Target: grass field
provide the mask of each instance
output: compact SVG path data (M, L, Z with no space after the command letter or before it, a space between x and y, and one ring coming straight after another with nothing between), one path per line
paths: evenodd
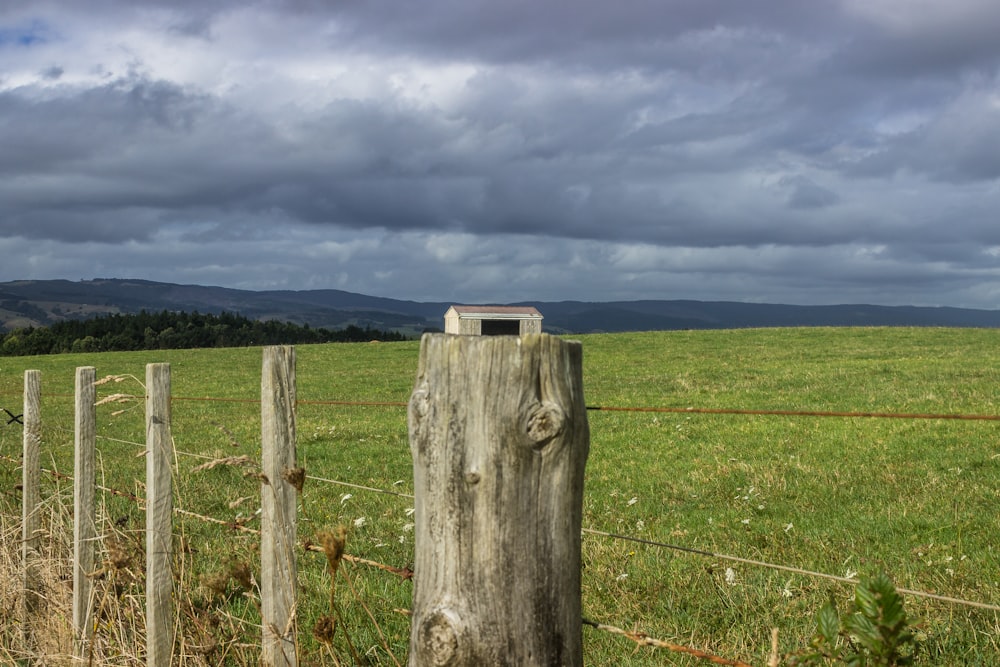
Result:
M889 573L898 586L994 604L1000 603L1000 421L932 420L592 411L584 509L584 528L843 576ZM583 335L586 402L591 406L1000 415L1000 331L966 329L824 329L820 328ZM347 526L347 553L400 568L412 562L411 470L404 407L319 405L308 401L406 402L413 386L419 343L305 345L298 348L298 454L308 473L299 536L319 542L323 532ZM766 663L772 626L779 628L782 653L806 646L819 609L832 595L844 608L854 589L838 582L587 533L583 541L583 605L587 618L758 665ZM259 461L260 348L0 358L0 405L19 413L24 369L42 370L43 467L72 475L72 369L85 364L119 380L100 385L98 395L141 394L145 363L169 361L173 377L173 432L177 454L175 507L255 528L260 486L250 466L222 465L195 471L209 459L243 456ZM182 515L177 516L180 642L183 664L257 664L259 635L253 589L258 541L255 535ZM323 553L300 554L299 633L304 664L392 664L406 659L410 582L367 566L346 562L336 588L337 609L330 610L330 580ZM17 630L17 560L21 427L0 424L0 581L0 662L68 652L66 623L70 490L69 481L43 475L46 520L51 534L47 625L39 646L25 647ZM142 512L130 498L101 494L102 555L121 555L100 582L102 613L95 644L107 664L137 665L141 649ZM996 612L906 596L907 611L919 621L920 665L991 665L1000 662L1000 615ZM144 472L142 401L125 398L98 406L99 485L141 495ZM584 628L586 661L595 665L704 664L689 657L635 646L623 638ZM342 617L332 644L318 642L312 628L324 614ZM378 493L326 481L333 480L391 492Z

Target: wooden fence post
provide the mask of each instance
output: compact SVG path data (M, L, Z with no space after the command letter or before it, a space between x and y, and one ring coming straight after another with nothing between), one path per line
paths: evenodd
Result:
M416 385L409 403L408 419L414 470L416 552L409 666L583 665L580 590L580 555L584 469L589 448L589 431L583 393L581 344L542 334L484 337L431 334L422 338Z
M95 514L96 391L96 371L94 367L77 367L75 379L75 439L74 462L74 494L73 601L72 605L74 634L73 656L78 662L87 659L93 634L91 597L92 583L89 575L93 574L96 535Z
M146 518L146 664L150 667L167 667L171 665L173 642L173 610L172 597L173 577L172 514L173 510L171 465L173 449L171 430L171 384L170 365L165 363L151 363L146 366L146 486L147 493Z
M39 570L40 516L40 463L39 453L41 438L40 397L40 370L26 370L24 374L23 404L22 525L23 622L22 629L26 645L33 646L35 641L32 635L33 619L41 609L43 600Z
M263 349L261 397L262 450L261 547L262 665L269 666L297 666L296 639L297 568L295 559L297 490L288 479L288 472L296 467L296 421L295 347L291 346L270 346Z

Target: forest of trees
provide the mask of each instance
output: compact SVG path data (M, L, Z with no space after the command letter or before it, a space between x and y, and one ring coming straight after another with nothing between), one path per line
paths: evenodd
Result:
M46 327L17 329L0 337L0 356L20 356L75 352L92 352L227 347L338 342L391 341L407 340L405 336L395 332L350 326L341 330L316 329L287 322L251 320L238 314L223 313L219 315L177 312L150 313L143 311L137 314L117 314L81 320L69 320Z

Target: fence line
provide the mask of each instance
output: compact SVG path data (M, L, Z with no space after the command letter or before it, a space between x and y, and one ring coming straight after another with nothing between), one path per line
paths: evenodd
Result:
M584 527L582 533L657 547L685 553L750 565L853 585L857 585L860 580L806 569L715 552ZM969 600L906 588L896 588L901 593L948 603L1000 612L1000 605ZM414 500L414 495L310 475L306 475L306 479L323 483ZM231 529L257 534L261 532L236 521L214 518L180 508L174 508L174 513L225 526ZM98 485L97 489L140 503L145 501L132 493ZM218 460L210 456L175 450L178 455L207 460ZM40 471L62 480L73 480L72 476L42 468ZM0 459L15 463L20 463L11 457L0 455ZM141 446L140 444L121 440L114 441ZM391 566L382 566L391 571Z
M628 631L583 617L582 624L597 630L626 637L638 645L666 649L672 652L685 654L710 661L715 664L726 665L734 667L750 667L747 663L737 660L732 660L713 655L701 650L650 637L647 633L636 631ZM414 573L409 567L400 568L343 552L340 557L345 561L384 571L405 580L411 580ZM234 522L224 520L175 507L172 512L195 519L260 536L260 530ZM147 503L146 499L131 493L98 485L96 488L114 495L130 499L141 506ZM336 481L309 477L321 481L337 484L345 484L370 491L412 498L414 496L368 487L364 487ZM325 553L324 547L307 540L302 545L304 552ZM51 475L60 480L72 480L71 476L63 474L41 467L39 471ZM0 459L13 463L19 463L16 459L0 454ZM212 458L179 451L175 453L200 458ZM603 534L598 531L584 529L585 533ZM397 610L408 615L410 610Z
M642 631L626 630L607 624L594 621L584 617L582 624L600 631L625 637L638 645L665 649L672 652L685 654L717 664L735 667L751 667L748 663L738 660L724 658L701 650L654 638ZM610 538L617 539L704 556L797 573L802 575L828 579L849 584L857 584L858 580L738 557L587 528L583 528L584 533ZM400 568L343 552L340 557L345 561L381 570L406 580L412 579L414 572L408 567ZM191 518L260 536L262 531L236 522L224 520L175 507L172 512ZM996 611L1000 611L999 606L902 588L897 588L900 593L933 599L944 602ZM132 500L140 506L146 504L146 499L131 493L98 485L97 489ZM406 494L318 478L313 479L338 484L345 484L377 493L383 493L412 498ZM324 554L325 548L308 540L301 545L304 551ZM40 471L61 480L72 480L71 476L40 467ZM11 457L0 455L0 459L13 463L20 463ZM176 452L199 458L211 458L200 455ZM409 613L408 609L399 611Z
M734 667L751 667L748 663L738 660L724 658L701 650L654 638L642 631L626 630L583 617L582 624L602 632L622 636L632 641L637 645L665 649L672 652L688 655L716 664ZM382 570L406 580L412 579L413 573L409 568L400 568L345 553L340 556L345 561ZM260 536L260 530L243 525L175 507L173 512L198 520L223 526ZM703 551L587 529L583 532L619 539L623 539L723 559L730 557ZM124 491L98 486L97 488L119 496L129 498L141 505L145 503L145 499ZM302 546L306 552L324 553L326 549L307 540ZM73 479L69 476L42 468L41 472L52 475L58 479ZM946 601L975 606L984 606L979 604L951 598L941 598ZM769 564L732 557L741 562L769 566ZM852 584L856 581L838 577L830 578ZM15 459L0 454L0 459L15 463ZM827 575L802 570L802 574L815 574L822 577ZM368 490L385 493L385 490L362 487ZM916 595L921 592L898 590ZM408 615L410 610L395 610ZM238 619L241 624L248 623L243 619ZM200 458L209 458L199 455L194 455Z
M707 408L683 407L630 407L588 406L588 410L597 411L643 412L728 415L773 416L856 418L903 419L932 420L973 420L1000 421L1000 415L987 415L948 413L940 414L868 412L855 412L749 409Z
M587 405L586 410L594 412L623 412L755 416L776 416L799 417L877 419L948 420L971 421L1000 421L1000 415L992 414L944 413L917 413L830 411L775 409L715 408L665 406L619 406ZM409 403L400 401L347 400L327 399L297 399L295 405L358 407L407 407ZM173 396L170 401L260 404L260 399L218 397L187 397ZM45 397L72 398L72 394L51 393L41 395ZM4 409L11 418L8 425L21 416ZM12 395L1 391L0 395Z
M632 536L583 527L582 533L656 547L689 554L744 564L857 586L860 580L787 565L779 564ZM970 600L913 589L897 587L897 592L917 597L958 605L1000 612L1000 605ZM216 518L181 508L173 508L174 513L259 536L261 531L236 521ZM306 479L375 493L395 496L412 500L414 495L325 478L307 475ZM361 563L397 574L408 570L345 554L344 560ZM98 485L96 488L110 494L129 499L138 504L144 504L146 500L129 492ZM57 479L73 481L71 476L41 467L40 471ZM209 456L180 451L174 451L179 455L208 460L219 460ZM322 552L323 548L306 540L303 547L306 551ZM17 460L1 454L0 459L17 464Z
M858 580L738 557L597 530L584 528L583 532L599 536L630 541L642 544L675 550L693 554L792 572L803 575L828 579L849 584L857 584ZM583 618L583 624L600 631L625 637L639 645L666 649L672 652L685 654L717 664L735 667L750 667L747 663L717 656L701 650L654 638L642 631L626 630L610 625ZM896 588L901 593L933 599L944 602L996 611L1000 611L1000 606L993 605L903 588ZM413 571L408 568L400 568L345 553L340 556L346 561L382 570L406 580L412 579ZM174 513L256 535L260 535L262 531L234 522L220 519L174 507ZM98 486L103 491L131 499L139 504L145 503L145 499L124 491ZM325 553L324 548L307 540L302 546L306 552ZM408 495L369 487L359 487L365 490L402 496ZM60 479L72 479L68 476L42 468L41 472L54 475ZM4 460L16 463L11 457L0 456ZM201 458L211 458L200 455L192 455Z
M89 379L90 393L80 390L86 387L93 368L78 368L76 402L76 424L77 444L75 458L75 473L73 477L42 469L58 478L71 479L83 482L75 486L76 516L85 515L87 489L99 488L116 495L120 495L142 503L143 500L130 493L107 488L93 483L93 462L87 463L86 451L80 455L81 445L100 437L107 440L153 449L150 445L96 435L95 420L91 415L94 406L100 404L93 393L93 387L100 383ZM943 414L823 412L817 411L713 409L654 407L616 407L586 406L586 410L611 411L692 413L709 414L758 415L856 418L860 417L946 420L950 419L1000 421L1000 416L986 415ZM583 528L582 532L710 557L838 581L842 583L857 584L858 580L775 564L639 538ZM290 397L286 394L284 400L286 407L291 409L298 405L347 405L352 406L397 407L406 406L408 403L355 401L296 401L293 390ZM1000 606L955 598L903 588L898 588L900 593L1000 612ZM83 657L76 648L85 649L89 640L87 630L91 625L88 618L82 623L77 623L76 602L74 597L74 626L77 632L74 645L74 653L79 657ZM409 494L363 486L314 476L305 477L320 482L347 486L363 490L408 498L415 497ZM233 522L229 522L175 508L174 512L259 534L262 532ZM406 578L407 569L400 569L355 557L345 556L345 560L352 560L383 569ZM645 635L641 633L632 633L584 620L585 624L600 629L623 634L639 644ZM254 403L263 403L259 400L241 399L180 397L176 400ZM92 542L94 538L79 538L75 539L74 554L86 560L84 543ZM306 544L306 551L322 551L322 548ZM15 422L19 416L5 410L11 417L7 424ZM183 452L176 453L201 458L211 457ZM728 661L720 664L745 665L738 661ZM81 565L74 565L74 573L83 569ZM294 493L291 514L295 512ZM291 440L294 444L294 422ZM270 477L280 479L281 473ZM79 521L74 521L74 527L78 528ZM167 391L168 405L171 399ZM5 456L1 458L17 462ZM79 588L74 583L74 592ZM284 465L285 472L290 466ZM264 623L265 634L268 626ZM289 543L294 543L294 536ZM84 500L79 499L82 493ZM265 480L265 486L270 484Z

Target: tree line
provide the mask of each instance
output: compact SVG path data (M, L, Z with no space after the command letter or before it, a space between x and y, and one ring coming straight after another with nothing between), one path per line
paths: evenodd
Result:
M79 320L68 320L45 327L31 327L14 330L0 337L0 356L21 356L64 353L231 347L338 342L399 341L408 339L403 334L352 325L336 331L274 320L258 321L233 313L210 314L162 311L156 314L142 311L136 314L114 314Z

